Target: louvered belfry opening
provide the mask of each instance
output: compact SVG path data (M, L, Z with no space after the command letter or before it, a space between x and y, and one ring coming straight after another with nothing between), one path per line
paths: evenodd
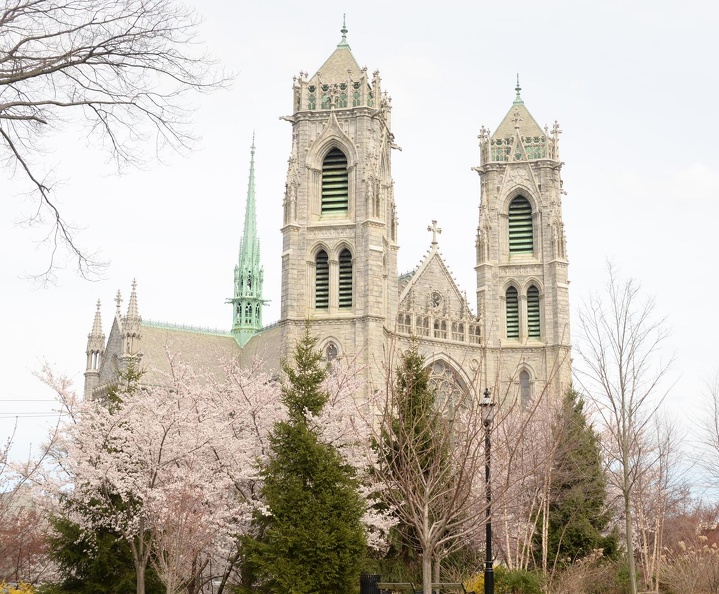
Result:
M339 308L351 308L353 301L353 282L352 257L351 253L348 249L344 249L340 254L339 259Z
M519 318L518 295L517 289L514 287L509 287L506 292L506 335L508 339L519 339Z
M539 289L533 285L529 287L527 294L527 316L528 334L529 338L534 338L539 339L541 336L540 314L539 293Z
M508 216L509 222L509 250L510 254L533 254L533 236L532 209L528 200L522 196L518 196L510 203Z
M347 159L344 153L338 148L333 148L324 159L322 169L322 183L321 214L346 213L348 210L348 182Z
M315 309L328 309L329 305L329 273L328 254L322 250L316 254L315 263Z

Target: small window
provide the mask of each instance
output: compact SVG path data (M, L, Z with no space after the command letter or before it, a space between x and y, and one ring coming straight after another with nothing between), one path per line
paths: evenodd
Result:
M540 311L539 296L539 289L534 285L529 287L527 294L527 315L528 337L538 339L541 337Z
M340 254L339 259L339 308L351 308L353 303L353 282L352 257L351 253L348 249L344 249Z
M322 183L321 214L344 213L348 212L348 182L347 159L344 153L337 148L333 148L326 156L323 162L322 171Z
M529 406L531 402L531 392L530 375L526 370L522 370L519 375L520 391L520 396L522 407L525 408Z
M533 254L533 234L532 211L529 201L524 196L519 196L510 203L508 217L509 227L509 250L510 254Z
M323 249L316 255L315 264L315 309L328 309L329 303L329 274L328 255Z
M331 342L327 345L326 350L326 355L327 361L332 361L337 358L338 352L337 346L336 346L334 342Z
M506 337L509 339L519 339L519 318L518 295L516 287L509 287L506 292Z

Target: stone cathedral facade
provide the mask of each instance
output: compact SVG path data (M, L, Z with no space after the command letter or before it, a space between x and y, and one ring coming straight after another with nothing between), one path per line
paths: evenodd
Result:
M455 282L439 251L440 228L431 220L432 244L413 272L398 276L397 255L399 244L397 214L391 159L395 146L391 123L391 102L377 71L371 74L354 59L343 26L341 42L312 77L302 71L293 82L293 113L283 118L291 124L290 153L283 206L280 321L266 328L262 324L262 270L256 229L253 142L244 227L232 298L232 328L228 332L142 321L134 282L125 314L119 292L108 340L103 333L99 303L87 345L86 398L98 395L123 366L134 360L145 370L148 383L168 365L164 352L173 351L199 366L219 370L218 362L234 357L248 364L256 356L277 373L281 360L289 357L308 319L327 359L346 357L356 361L367 375L367 389L381 388L394 356L416 341L431 368L434 385L447 395L478 394L487 386L500 395L530 401L548 386L555 393L562 393L571 382L567 261L562 212L562 186L557 127L541 129L523 103L518 82L515 101L494 132L481 128L479 159L479 216L476 240L476 311Z

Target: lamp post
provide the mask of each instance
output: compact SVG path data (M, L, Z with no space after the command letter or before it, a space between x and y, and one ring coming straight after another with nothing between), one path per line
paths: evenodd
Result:
M490 480L491 460L491 442L490 435L491 427L494 417L494 411L495 403L491 401L491 397L489 389L485 387L484 397L481 403L482 417L485 435L485 472L486 510L486 561L484 573L484 594L494 594L494 583L492 549L491 547L492 541L491 516L491 484Z

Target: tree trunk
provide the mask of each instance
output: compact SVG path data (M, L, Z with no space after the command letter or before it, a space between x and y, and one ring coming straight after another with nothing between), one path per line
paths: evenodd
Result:
M423 594L431 594L432 588L432 560L431 551L425 550L423 554L422 562Z

